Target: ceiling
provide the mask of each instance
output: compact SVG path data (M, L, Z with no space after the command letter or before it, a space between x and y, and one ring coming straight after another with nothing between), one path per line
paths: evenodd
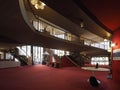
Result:
M98 20L108 28L113 31L120 29L120 0L74 0L77 1L80 3L80 1L84 4L85 8L86 6L87 8Z
M111 39L112 30L109 26L108 28L108 25L105 25L104 22L100 21L98 17L98 20L95 15L90 12L89 9L85 8L88 7L88 8L90 7L93 12L98 11L100 10L97 9L98 10L95 9L94 9L92 10L92 5L89 0L82 0L86 6L86 7L83 4L80 0L40 0L44 2L50 7L59 13L73 22L79 26L80 26L82 22L84 25L83 29L79 30L82 32L79 35L86 38L91 39L95 41L97 41L101 42L104 38ZM98 14L95 13L95 14L96 15ZM94 1L96 0L92 0ZM89 4L90 2L90 6ZM105 16L104 18L106 18Z

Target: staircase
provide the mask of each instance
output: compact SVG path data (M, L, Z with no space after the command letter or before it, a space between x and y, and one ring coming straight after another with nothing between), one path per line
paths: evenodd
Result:
M10 52L12 56L17 59L21 62L21 66L28 65L28 58L24 55L19 55L18 51L20 50L17 48L12 48L14 49L9 49L9 54Z
M61 59L61 63L62 67L68 67L79 66L73 62L68 56L63 56Z

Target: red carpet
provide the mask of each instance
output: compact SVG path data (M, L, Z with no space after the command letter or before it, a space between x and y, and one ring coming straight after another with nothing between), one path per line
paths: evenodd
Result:
M87 81L87 80L92 74L92 72L90 71L86 71L79 68L81 67L73 67L57 68L48 67L43 65L37 65L33 66L29 66L13 68L5 69L0 69L0 90L118 90L120 89L119 84L114 83L112 80L106 78L108 72L95 72L95 74L96 78L100 80L101 82L100 86L95 88L96 87L92 87Z

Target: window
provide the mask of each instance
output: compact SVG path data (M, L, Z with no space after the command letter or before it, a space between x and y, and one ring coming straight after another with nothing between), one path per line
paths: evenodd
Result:
M97 62L99 65L109 65L109 58L107 57L92 57L91 59L91 63L92 65L96 65Z

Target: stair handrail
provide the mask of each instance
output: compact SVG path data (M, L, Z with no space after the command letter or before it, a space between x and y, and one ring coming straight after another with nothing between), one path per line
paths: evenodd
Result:
M18 48L17 46L18 50L22 51L23 55L25 55L27 58L30 57L24 50L19 47Z

